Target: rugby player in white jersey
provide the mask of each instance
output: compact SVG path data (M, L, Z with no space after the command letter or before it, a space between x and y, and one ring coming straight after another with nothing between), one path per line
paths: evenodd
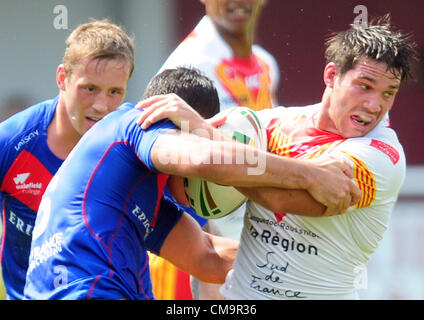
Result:
M257 112L268 133L268 151L287 157L315 161L336 157L350 163L354 172L353 179L362 192L361 200L347 211L331 212L304 190L286 190L270 188L238 188L249 197L240 244L235 263L220 291L226 299L358 299L357 290L361 285L361 274L387 228L392 211L404 179L405 171L405 155L394 130L387 126L387 115L394 103L395 97L401 85L410 74L410 61L417 55L410 35L393 29L388 15L365 26L353 25L347 30L334 34L327 42L326 56L327 62L323 74L325 89L320 103L307 107L276 108ZM176 113L175 109L162 112L161 117ZM189 120L185 110L180 113Z
M304 191L290 191L286 193L274 190L244 189L245 194L257 202L249 201L244 219L244 227L236 260L220 292L228 299L358 299L357 289L364 286L364 273L368 260L377 247L386 229L405 176L405 154L394 130L384 124L401 84L410 73L410 59L416 55L411 37L393 28L390 24L390 17L386 16L367 26L353 25L347 30L335 34L328 39L326 53L327 62L323 75L325 88L321 102L313 106L287 108L281 107L257 113L267 130L269 151L287 157L302 159L314 159L326 156L342 158L354 167L354 182L362 191L361 200L347 212L332 216L324 216L325 207L317 203Z

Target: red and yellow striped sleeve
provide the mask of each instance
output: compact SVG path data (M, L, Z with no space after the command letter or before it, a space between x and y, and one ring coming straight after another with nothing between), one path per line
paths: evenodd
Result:
M354 177L356 185L360 188L362 192L362 196L359 202L357 203L356 208L361 208L369 206L372 204L376 197L376 181L373 173L369 169L365 163L358 158L347 152L343 152L353 161L354 167Z

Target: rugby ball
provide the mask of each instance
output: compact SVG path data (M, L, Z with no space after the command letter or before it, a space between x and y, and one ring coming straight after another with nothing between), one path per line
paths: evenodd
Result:
M239 208L248 199L232 186L219 185L215 183L198 178L186 178L184 183L185 187L185 192L191 207L193 208L197 215L207 219L217 219L225 216ZM258 118L254 111L246 107L237 106L226 110L223 122L218 128L235 140L258 148L265 151L267 147L267 139L265 131L261 126Z

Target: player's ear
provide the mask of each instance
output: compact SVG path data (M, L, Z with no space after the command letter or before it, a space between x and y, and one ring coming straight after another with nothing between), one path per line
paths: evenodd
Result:
M324 69L323 78L326 87L333 88L335 81L337 77L338 72L338 68L336 64L332 62L329 62Z
M65 91L66 89L66 82L65 84L66 76L66 72L65 68L63 64L60 64L57 69L56 74L56 82L58 87L61 91Z
M190 205L188 201L187 196L184 190L184 178L178 176L170 175L167 181L167 185L169 189L170 192L176 201L183 205L188 206Z

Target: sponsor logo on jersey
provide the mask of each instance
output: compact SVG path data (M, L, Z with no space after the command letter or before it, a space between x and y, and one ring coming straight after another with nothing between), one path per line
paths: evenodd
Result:
M297 234L306 236L314 238L320 238L320 236L310 230L307 230L303 228L291 225L290 222L284 222L283 219L286 215L286 214L276 214L274 213L276 220L267 218L265 217L259 217L248 214L248 218L253 222L274 227L272 228L278 227L285 231L286 232L292 232ZM276 216L278 215L281 217Z
M253 226L250 226L249 232L250 236L259 241L268 245L271 245L277 248L281 249L286 252L289 251L295 251L299 253L303 253L311 255L318 255L318 249L316 246L309 244L305 244L297 241L293 238L288 239L284 237L280 234L276 232L265 229L260 231L256 230Z
M61 252L63 243L63 234L60 232L53 235L39 246L35 246L31 251L29 259L29 263L28 274L30 274L33 270L35 268L46 261L49 258Z
M29 142L35 137L39 135L39 134L38 130L35 130L22 138L18 143L18 144L14 146L15 150L18 151L20 150L22 146L23 146Z
M146 238L153 229L151 226L151 224L147 216L137 204L134 209L131 211L132 213L145 228L146 231L145 234L144 238Z
M42 183L38 182L38 183L31 182L27 183L25 183L27 179L30 175L30 173L23 173L19 174L15 177L13 179L16 185L17 186L15 186L17 190L21 190L24 192L31 193L35 195L36 195L40 194L42 187Z
M9 216L8 221L10 223L19 231L29 236L32 236L32 232L34 227L33 224L29 223L22 219L14 212L10 210L9 212Z
M1 190L7 193L27 206L34 211L37 211L43 194L48 184L53 176L39 160L34 155L24 149L18 156L10 167L6 174L1 186Z
M393 163L394 164L395 164L399 161L400 157L399 153L395 148L390 145L378 140L372 139L371 143L369 144L373 147L381 151L387 155Z
M21 184L23 184L26 180L30 174L31 173L21 173L23 174L19 174L14 178L13 179L16 185Z

